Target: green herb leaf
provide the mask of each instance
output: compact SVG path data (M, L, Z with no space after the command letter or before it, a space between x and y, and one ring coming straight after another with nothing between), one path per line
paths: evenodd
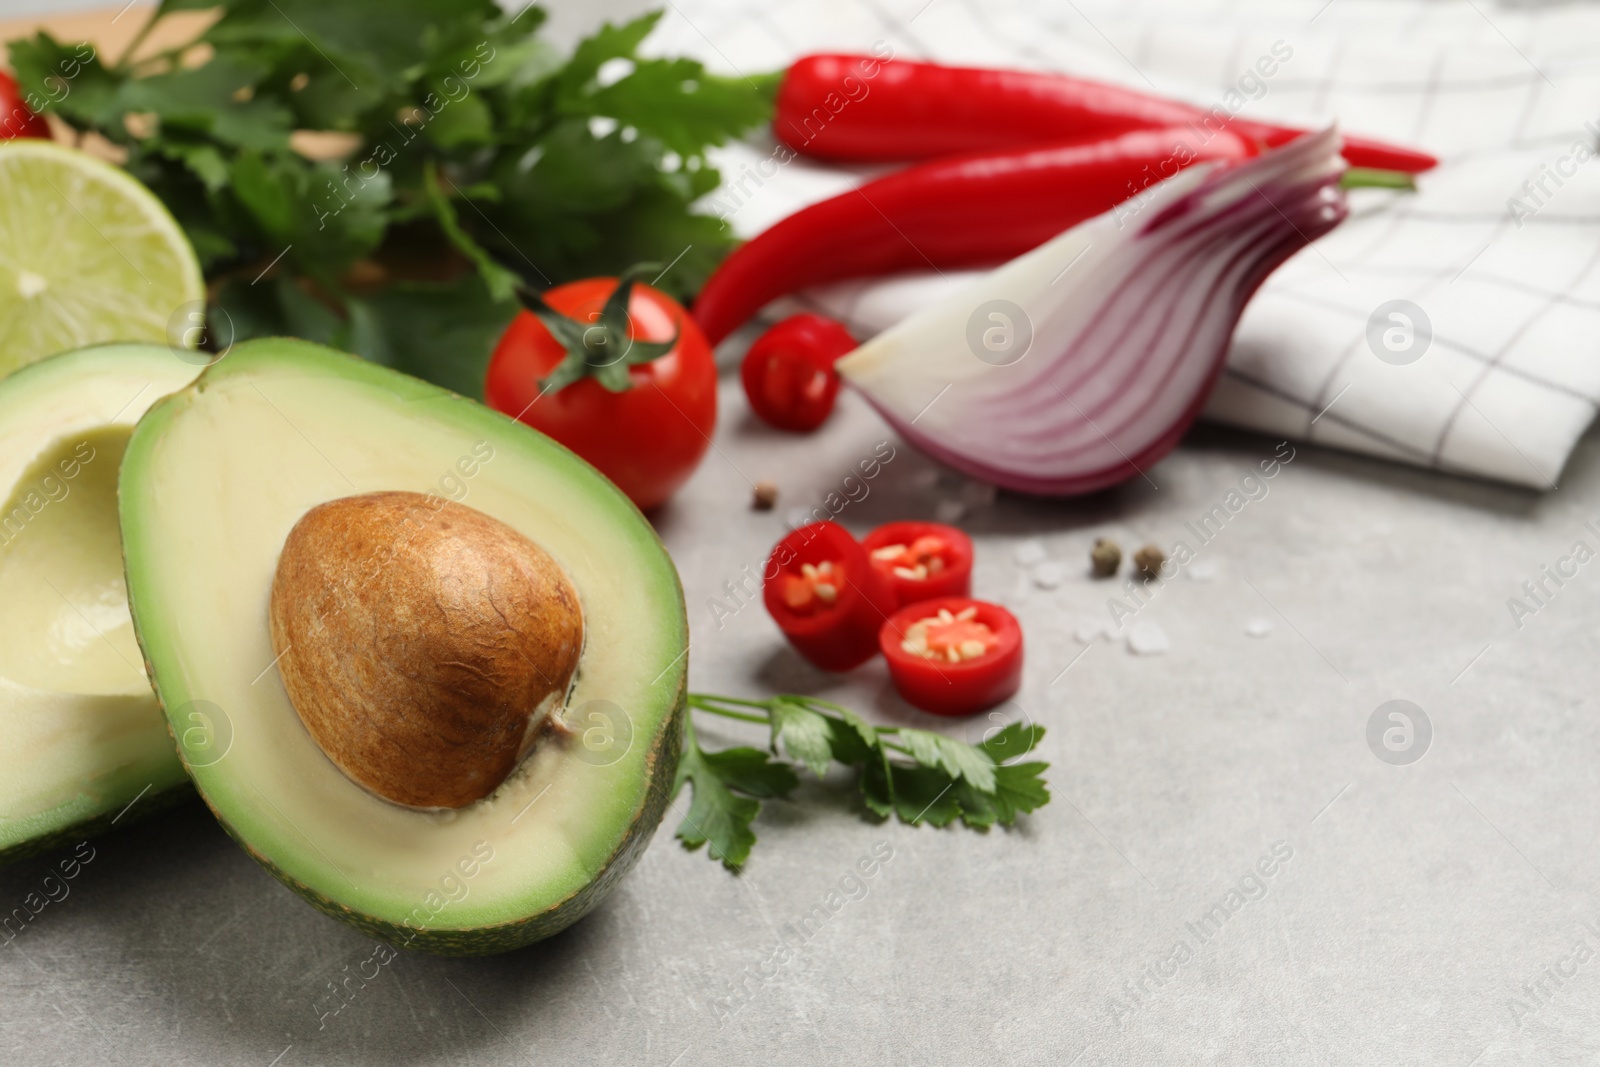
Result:
M708 854L732 871L744 865L757 838L750 827L760 808L758 798L786 796L799 782L789 765L770 760L766 752L744 747L709 753L700 748L692 723L686 719L682 753L672 795L675 799L686 782L693 786L692 803L675 834L690 850L708 843Z
M702 154L706 145L720 145L764 121L770 110L762 89L741 78L728 78L707 74L701 64L691 59L658 59L638 62L632 73L589 97L587 104L594 114L604 115L655 138L686 159Z
M231 179L237 182L237 166L230 172L229 163L221 150L215 145L208 142L188 143L174 139L170 139L153 146L153 151L165 157L182 163L202 184L208 193L215 194L227 187Z
M265 234L276 241L290 242L296 226L296 212L299 206L292 178L286 180L281 168L270 163L258 152L246 152L236 157L229 173L220 153L212 146L206 145L218 164L223 165L225 176L230 177L233 192Z
M994 798L999 814L999 821L1005 825L1011 825L1017 814L1031 812L1047 804L1051 797L1042 775L1049 765L1041 760L1026 763L1012 764L999 767L996 772L996 789Z
M14 71L25 102L34 113L54 112L70 123L92 126L121 125L123 113L119 99L123 79L101 63L95 49L87 43L64 45L43 30L35 36L8 42L8 62Z
M984 749L932 732L903 728L898 731L897 737L914 759L923 766L942 770L952 778L963 778L980 792L993 793L995 786L995 768L993 760Z
M850 708L817 700L815 703L837 715L844 725L870 749L876 749L881 739L878 730ZM854 762L841 753L836 757L847 762Z
M213 294L244 323L238 335L302 330L462 391L482 392L462 374L485 363L494 339L482 327L512 312L511 287L520 276L545 287L650 260L673 265L660 285L679 297L692 293L734 244L719 220L695 212L693 204L719 182L704 151L765 123L770 113L770 84L705 74L693 60L636 55L661 13L602 28L565 57L535 34L546 15L536 6L508 15L492 0L164 0L155 14L219 7L222 15L191 42L108 66L90 46L41 35L8 43L9 55L29 106L108 139L127 152L127 168L167 205L195 245ZM628 386L626 364L658 356L657 342L639 342L601 380L612 389ZM396 325L403 322L425 337L448 337L473 349L411 344ZM429 295L451 291L470 273L473 298L458 307ZM422 324L401 305L412 296L443 322ZM291 131L340 136L293 139Z
M333 345L339 340L343 324L340 318L329 306L308 293L291 279L280 276L269 283L277 298L284 328L281 332L304 338L325 345Z
M991 734L979 745L990 757L995 764L1002 766L1019 758L1034 749L1044 734L1044 727L1020 722L1012 722Z
M880 765L870 765L863 774L860 786L864 795L876 800L876 807L886 812L892 811L901 821L913 825L926 822L936 827L948 826L963 813L952 777L937 768L921 766L891 765L892 771L887 771Z
M849 709L818 698L786 695L759 701L690 694L691 708L768 727L773 754L781 748L821 777L831 760L858 768L857 785L868 814L881 819L892 815L907 823L946 827L959 820L969 828L985 831L997 824L1011 826L1019 815L1042 807L1051 798L1042 776L1048 765L1042 762L1015 763L1015 758L1033 749L1044 735L1044 727L1012 723L996 731L981 744L972 745L931 732L904 728L875 728ZM894 757L902 750L917 762L913 764Z
M834 755L832 732L825 717L798 702L780 699L771 704L771 746L774 753L778 752L779 740L791 757L798 759L820 778L826 774L827 768Z
M638 48L664 14L663 9L647 13L619 26L607 22L591 36L578 44L571 58L557 76L557 95L559 101L570 102L581 97L593 88L601 66L613 59L631 59Z
M239 99L240 95L253 89L269 70L263 62L221 54L199 68L177 70L124 83L116 103L126 112L151 112L158 116L163 130L169 127L207 134L223 145L256 150L287 148L293 116L289 109L265 98Z
M161 0L154 18L159 18L169 13L176 11L209 9L218 6L214 0Z
M481 400L487 366L495 344L519 309L515 300L496 300L478 275L467 274L452 282L404 282L393 284L363 300L381 331L383 353L363 351L351 344L356 353L385 363L399 370L427 379L467 397Z
M436 218L450 242L471 260L482 277L492 297L497 301L509 300L519 288L525 288L525 283L519 275L496 262L461 226L455 209L440 184L435 161L429 158L424 166L424 188Z

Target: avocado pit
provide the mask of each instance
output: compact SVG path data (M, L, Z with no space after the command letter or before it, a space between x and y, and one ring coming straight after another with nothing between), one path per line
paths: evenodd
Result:
M576 593L562 568L548 553L513 528L473 508L432 496L396 490L340 498L310 509L292 528L280 554L270 595L270 632L285 690L307 730L334 764L360 785L391 802L418 808L460 808L493 793L537 742L547 726L555 729L583 648L583 617Z

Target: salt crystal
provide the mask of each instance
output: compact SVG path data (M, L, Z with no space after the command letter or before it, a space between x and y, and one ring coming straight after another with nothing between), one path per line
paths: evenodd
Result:
M1161 655L1170 649L1170 641L1164 630L1156 623L1147 621L1133 624L1128 631L1127 642L1131 652L1138 655Z
M1048 555L1044 544L1039 539L1031 539L1020 542L1015 548L1015 558L1018 565L1026 568L1030 568L1044 562Z
M1197 561L1185 569L1190 579L1200 582L1208 582L1214 580L1218 574L1218 569L1215 563L1211 561Z
M1006 607L1019 608L1028 601L1031 591L1030 584L1026 576L1018 575L1011 589L1002 595L1001 601Z
M1067 576L1067 570L1064 564L1056 561L1047 561L1039 564L1032 570L1032 581L1042 589L1055 589L1063 583Z
M1103 622L1096 620L1084 620L1079 623L1074 631L1074 637L1080 644L1089 645L1107 636L1106 626Z
M1249 636L1256 638L1265 637L1275 629L1275 625L1270 619L1262 618L1256 618L1249 621L1246 626L1245 631Z

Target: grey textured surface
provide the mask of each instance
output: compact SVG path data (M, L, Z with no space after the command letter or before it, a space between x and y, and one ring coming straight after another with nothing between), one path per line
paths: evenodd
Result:
M402 952L332 1015L327 983L374 970L374 943L308 909L232 845L197 804L99 840L66 895L0 948L0 1064L32 1065L739 1064L1584 1064L1600 1057L1600 909L1592 887L1600 787L1594 768L1600 565L1587 565L1518 630L1505 602L1580 539L1600 548L1600 447L1586 439L1557 492L1541 496L1432 476L1306 448L1133 621L1157 623L1172 640L1166 656L1133 657L1122 643L1078 644L1075 629L1108 619L1109 586L1084 577L1084 557L1094 537L1197 543L1185 529L1275 449L1276 441L1201 431L1143 481L1087 500L1052 504L1002 496L990 504L904 447L840 516L857 529L969 502L961 522L979 539L977 592L1014 605L1029 635L1029 676L1017 706L1046 727L1054 802L1014 832L983 835L864 822L844 791L808 785L795 803L768 805L751 865L738 879L671 841L672 814L639 867L601 910L558 938L507 957L449 961ZM790 655L757 604L718 624L708 601L762 560L790 508L820 505L884 436L876 420L851 398L821 436L783 439L749 422L736 387L727 391L718 451L659 521L684 574L695 638L690 679L697 688L740 694L799 688L852 703L882 721L942 726L899 705L875 663L844 680L819 675ZM1434 724L1430 751L1410 767L1381 763L1365 740L1372 711L1393 698L1415 701ZM809 937L795 931L864 855L887 846L893 858ZM0 871L0 910L17 907L69 850ZM1034 538L1070 570L1058 589L1038 589L1016 564L1016 545ZM785 494L774 514L749 513L747 479L775 478ZM1204 942L1191 926L1242 885L1237 910ZM1271 877L1245 880L1280 841ZM40 9L36 0L0 0L0 14ZM757 741L706 724L707 739Z
M978 538L977 591L1013 603L1026 628L1030 660L1019 706L1046 727L1054 802L1012 832L939 831L865 822L844 791L808 784L795 802L768 805L750 866L740 878L671 841L672 814L638 868L596 913L556 939L504 957L451 961L405 953L376 968L373 943L312 911L253 864L196 805L100 840L69 891L0 951L0 1062L10 1065L624 1064L1007 1063L1540 1064L1593 1062L1600 1049L1600 904L1592 890L1597 809L1594 624L1600 613L1600 565L1588 565L1518 631L1505 602L1578 539L1600 544L1584 522L1600 516L1600 448L1586 440L1558 491L1541 497L1304 448L1189 566L1138 614L1170 635L1167 655L1136 657L1122 644L1079 645L1072 633L1083 621L1105 620L1112 587L1086 577L1086 550L1096 535L1170 544L1275 449L1276 441L1202 430L1142 481L1086 500L1048 503L1003 495L991 503L903 446L840 517L856 529L969 501L962 523ZM820 504L884 435L877 420L852 396L820 436L786 439L755 425L730 382L716 452L659 520L690 597L693 686L737 694L801 688L853 703L881 721L930 723L891 696L879 663L841 680L817 674L788 652L758 604L716 625L708 600L769 549L789 508ZM1365 742L1370 714L1389 699L1414 700L1433 721L1432 748L1410 767L1381 763ZM796 925L876 846L893 854L861 892L802 935ZM1034 537L1070 574L1054 591L1026 581L1015 546ZM0 871L0 902L14 907L66 852ZM783 487L776 512L751 513L747 480L772 477ZM1244 890L1219 931L1202 941L1192 928L1235 887ZM328 982L377 970L340 1012L329 1015ZM1272 876L1248 878L1279 841ZM1245 632L1259 618L1275 623L1263 638Z

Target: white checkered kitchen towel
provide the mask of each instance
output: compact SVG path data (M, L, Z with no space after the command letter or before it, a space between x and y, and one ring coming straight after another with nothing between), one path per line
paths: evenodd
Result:
M1069 71L1307 127L1336 118L1348 131L1420 145L1443 160L1415 194L1359 191L1348 222L1280 268L1248 308L1206 415L1221 422L1435 468L1550 489L1600 401L1600 163L1589 150L1600 127L1600 5L1504 6L1484 0L1001 0L672 0L654 47L697 55L722 72L759 73L812 51L866 51L882 40L900 57ZM868 336L970 279L954 273L843 284L803 297ZM750 235L805 204L845 190L865 173L796 161L737 200L716 205L742 235ZM1378 358L1366 335L1375 311L1398 299L1421 308L1433 335L1417 360L1401 365ZM771 145L737 145L718 160L731 179L770 154ZM1249 72L1279 42L1293 52L1268 78ZM1405 347L1404 323L1378 316L1393 345Z

